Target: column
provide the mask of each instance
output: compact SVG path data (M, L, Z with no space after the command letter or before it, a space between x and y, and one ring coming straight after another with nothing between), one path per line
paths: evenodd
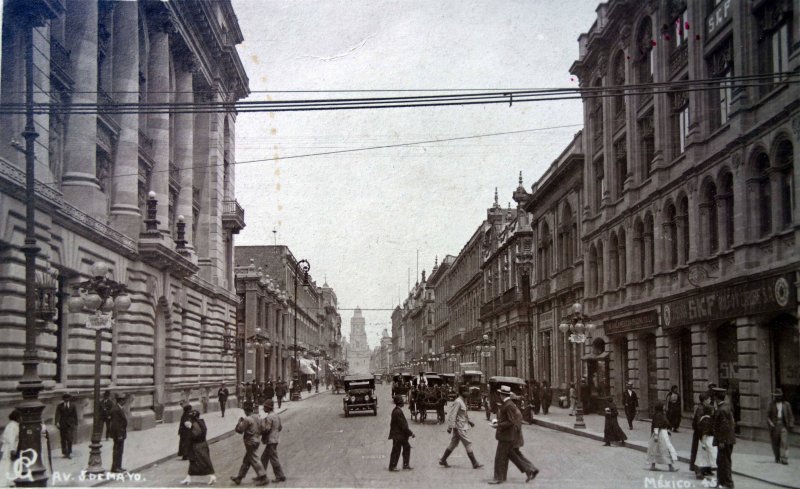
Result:
M97 114L71 114L69 118L69 127L65 139L64 172L62 180L62 191L66 200L91 216L105 222L106 216L106 200L100 188L96 173ZM98 14L98 2L88 2L81 0L68 0L66 10L66 48L71 52L72 74L74 81L74 90L72 96L72 104L97 104Z
M120 126L112 184L111 226L128 236L135 237L139 235L141 223L141 214L138 205L138 114L115 114ZM138 5L134 2L120 2L115 5L114 13L113 76L113 96L115 101L122 104L138 103L139 85L139 56Z
M155 192L158 200L157 211L157 218L160 222L159 230L170 236L168 212L169 198L170 118L169 114L164 113L148 114L148 128L149 136L153 141L153 158L155 162L153 172L151 190ZM150 46L148 72L148 102L156 104L165 104L170 102L169 69L169 34L165 31L169 27L162 26L149 32Z
M190 113L176 113L175 118L175 163L180 170L180 189L176 206L178 215L183 215L186 225L186 234L187 248L193 255L195 239L193 235L193 190L194 176L193 172L194 128L194 115ZM192 62L187 60L186 63L176 65L176 90L175 101L179 104L190 104L194 103L193 86ZM184 55L188 58L192 55Z

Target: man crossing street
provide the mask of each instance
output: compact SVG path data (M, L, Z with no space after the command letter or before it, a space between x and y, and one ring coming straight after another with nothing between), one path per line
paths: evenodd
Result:
M467 435L468 430L475 425L469 418L468 411L461 392L459 392L457 398L452 404L448 413L447 419L448 425L447 432L452 435L450 443L438 463L444 467L449 467L447 460L449 456L455 449L462 442L474 469L477 469L483 466L475 458L472 448L472 444Z
M403 400L402 396L395 396L394 400L395 406L391 415L389 439L393 440L393 444L390 456L389 471L398 471L396 467L402 450L403 460L403 470L413 470L410 466L410 453L411 447L408 441L409 437L414 438L415 436L408 426L408 422L402 410Z
M496 425L492 425L496 430L496 440L498 441L494 465L494 479L488 484L500 484L506 482L508 464L509 460L521 471L526 474L526 482L535 478L539 471L518 449L524 445L522 430L522 414L513 401L510 387L505 385L497 390L503 400L502 404L498 409Z
M257 450L259 446L262 424L258 415L253 413L253 405L250 403L245 403L243 407L245 417L240 418L235 428L236 432L242 434L245 447L245 454L242 461L242 464L237 475L230 478L236 485L240 485L242 480L252 466L256 473L255 483L259 485L264 485L268 484L266 472L257 455Z
M281 420L276 412L274 412L274 403L272 399L267 399L264 403L264 408L266 415L262 422L262 442L266 445L261 457L261 462L264 468L266 475L270 462L272 465L275 478L272 482L282 482L286 480L278 456L277 448L279 441L279 435L282 428Z

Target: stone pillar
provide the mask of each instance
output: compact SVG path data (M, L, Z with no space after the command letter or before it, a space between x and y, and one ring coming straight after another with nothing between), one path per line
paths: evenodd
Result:
M739 380L739 403L741 410L741 416L740 423L743 428L761 428L766 424L766 420L761 417L765 413L771 398L772 383L768 380L774 378L770 366L769 348L764 347L769 344L769 331L764 328L760 328L754 318L746 317L735 320L737 337L738 363L737 379Z
M106 217L106 200L100 187L96 172L97 114L71 114L69 118L69 127L65 140L65 166L62 181L62 191L66 200L91 216L105 222ZM71 54L74 89L72 96L72 104L97 104L98 14L98 2L88 2L81 0L68 0L66 8L66 47Z
M186 225L186 233L187 249L192 253L194 249L193 222L193 189L194 177L193 173L194 125L194 115L190 113L177 113L175 117L175 163L180 170L180 189L176 206L178 215L183 215ZM176 92L175 99L176 103L190 104L194 103L191 63L187 62L183 66L176 64Z
M709 379L708 331L706 326L701 324L691 326L693 392L698 393L707 392ZM696 404L699 400L698 395L695 395L693 400Z
M170 236L168 211L169 201L170 120L169 114L165 113L148 114L148 128L149 136L153 141L153 158L155 162L152 178L151 190L155 192L158 201L157 210L157 218L160 222L159 230ZM165 104L170 102L169 69L169 41L168 26L159 26L160 28L150 30L150 46L148 72L148 102Z
M111 226L132 238L139 235L141 224L141 214L138 205L138 114L115 114L120 126L112 184L114 200L111 205ZM113 58L118 62L113 63L113 89L115 102L123 104L138 103L139 75L138 5L134 2L121 2L115 5L114 13Z

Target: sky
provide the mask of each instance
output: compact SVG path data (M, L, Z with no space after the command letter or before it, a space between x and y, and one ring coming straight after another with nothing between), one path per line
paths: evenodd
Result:
M325 280L337 293L344 334L349 336L352 308L363 308L370 347L377 346L382 329L391 330L391 310L405 298L423 270L429 273L436 258L457 254L483 220L498 188L500 205L508 206L522 170L525 188L529 189L581 128L583 118L579 100L496 105L240 114L236 126L235 196L245 210L246 227L236 238L236 245L285 244L297 258L310 261L312 277L321 285ZM250 81L250 100L278 100L392 96L390 92L336 93L275 93L282 91L479 89L487 90L578 86L568 69L578 56L577 37L595 22L597 1L582 0L472 1L294 1L232 0L245 40L237 48ZM320 156L295 157L322 152L526 130L536 131Z

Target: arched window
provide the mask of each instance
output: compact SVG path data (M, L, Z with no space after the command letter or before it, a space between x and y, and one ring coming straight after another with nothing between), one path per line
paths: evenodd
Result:
M654 241L654 220L652 214L647 213L645 217L644 227L645 259L645 263L646 277L651 277L654 273L655 246Z
M589 251L589 278L588 276L589 292L590 294L594 294L598 293L598 286L597 282L598 274L597 251L595 246L591 244Z
M667 265L670 270L678 265L678 248L677 225L677 214L675 206L670 201L665 208L664 213L664 221L663 225L664 235L664 251Z
M622 128L625 124L626 110L624 90L616 90L613 100L614 127L615 131ZM612 76L612 83L614 86L621 87L625 85L625 54L620 49L614 58Z
M624 228L619 229L618 240L618 286L622 286L626 284L627 263L626 262L626 234Z
M574 263L575 249L575 244L576 236L574 233L574 226L571 207L569 203L565 203L562 209L561 224L561 233L562 239L560 244L561 248L561 253L562 259L561 268L565 268L570 266Z
M690 241L689 210L688 197L684 196L678 200L678 209L677 222L679 234L678 235L680 243L679 264L684 265L688 262L690 251Z
M609 242L609 288L615 289L619 284L618 269L619 271L619 259L618 240L616 234L612 232Z
M779 180L781 217L781 229L785 229L791 225L793 221L793 178L792 174L793 168L793 148L790 140L784 140L779 143L776 154L775 165Z
M641 280L645 278L646 274L646 264L645 241L645 232L644 225L641 219L637 218L634 224L633 232L634 254L634 258L635 262L638 266L633 269L638 269L637 279Z
M718 201L717 188L713 181L707 180L702 189L702 201L700 205L703 230L703 235L708 238L702 241L707 244L706 255L712 255L719 250L718 220L717 199Z
M724 230L721 237L724 241L723 242L725 249L729 249L733 246L734 238L734 205L733 182L733 176L731 172L726 170L719 176L719 184L720 192L717 196L722 214L721 219L723 220Z
M598 292L601 292L605 290L605 279L604 264L603 245L602 241L598 241L597 246L597 282Z
M754 188L756 201L754 202L757 222L758 236L763 237L769 234L772 230L771 213L771 193L769 177L769 169L770 165L769 158L765 153L761 153L756 158L754 162L754 177L751 182Z

